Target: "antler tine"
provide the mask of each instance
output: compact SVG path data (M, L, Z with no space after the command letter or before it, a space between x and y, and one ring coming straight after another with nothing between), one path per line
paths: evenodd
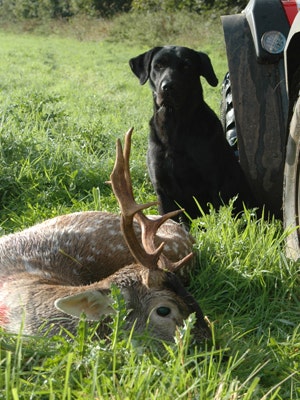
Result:
M163 246L161 246L153 252L148 253L140 244L136 236L133 226L133 219L136 214L142 214L142 210L158 203L156 202L152 202L145 204L137 204L134 200L129 167L129 162L131 143L131 137L133 129L132 127L125 135L124 153L120 141L118 138L116 149L116 161L112 172L110 178L113 190L121 209L121 228L126 242L134 258L145 267L152 268L158 268L157 264Z
M187 254L185 257L180 260L176 262L173 262L168 259L164 254L161 254L159 261L159 267L175 273L177 271L183 267L183 266L189 262L194 255L192 251L191 253Z
M118 138L116 149L116 159L114 167L110 177L113 190L121 209L121 228L126 242L134 258L144 266L150 269L161 268L173 271L180 269L191 257L192 253L175 263L171 262L167 257L162 254L164 243L162 243L156 249L154 239L158 229L166 220L177 215L182 210L171 212L153 220L146 217L141 211L158 203L156 202L151 202L144 204L137 204L134 199L129 164L131 145L132 128L125 134L124 152L122 148L121 142ZM133 226L133 222L134 216L139 223L142 231L142 247L137 239Z
M120 139L117 140L116 149L116 159L114 167L112 172L110 176L110 181L115 195L118 201L121 211L122 215L128 216L133 215L138 212L151 206L157 204L157 202L153 202L145 204L137 204L134 199L129 168L129 160L131 144L131 137L133 128L128 130L125 136L125 140L124 153L123 152L122 145Z
M139 212L135 217L139 222L142 228L142 241L143 245L146 250L151 252L155 251L154 238L157 231L162 224L169 219L181 213L184 210L177 210L163 215L153 220L146 217L143 213ZM176 262L170 261L162 252L164 244L163 242L160 247L161 249L160 255L158 263L159 267L173 272L177 271L187 263L193 256L192 252L187 255L182 259ZM150 237L153 240L149 240Z

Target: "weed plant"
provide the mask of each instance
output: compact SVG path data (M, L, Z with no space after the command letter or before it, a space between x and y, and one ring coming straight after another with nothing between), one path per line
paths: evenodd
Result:
M193 222L191 230L196 242L197 263L191 277L190 289L211 322L214 335L213 344L195 347L191 333L193 315L177 333L174 343L160 343L146 336L139 337L133 332L124 331L125 306L117 290L113 292L117 313L111 322L111 336L104 340L97 337L95 327L80 321L76 336L66 333L52 337L27 337L0 332L0 399L193 399L276 399L293 400L300 399L300 308L299 263L286 259L284 252L285 233L280 221L257 219L253 210L247 210L235 219L231 214L234 203L216 213L213 209ZM114 162L116 138L122 138L129 127L134 126L131 170L135 196L139 202L152 201L155 197L147 175L145 159L149 120L152 110L150 89L140 85L129 69L128 60L152 46L173 43L193 47L209 54L221 83L227 68L219 18L178 13L174 14L121 15L109 21L79 19L46 22L36 21L2 26L0 33L0 219L2 234L16 231L49 217L78 210L105 210L118 212L117 202L106 184ZM220 88L211 88L203 81L205 100L219 113Z

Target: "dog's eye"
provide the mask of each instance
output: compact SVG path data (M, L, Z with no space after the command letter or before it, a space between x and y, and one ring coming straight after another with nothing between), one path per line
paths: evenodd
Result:
M184 70L186 70L190 69L192 65L190 61L189 60L185 60L185 61L182 66Z
M163 69L164 67L162 63L157 62L154 64L154 68L157 70Z

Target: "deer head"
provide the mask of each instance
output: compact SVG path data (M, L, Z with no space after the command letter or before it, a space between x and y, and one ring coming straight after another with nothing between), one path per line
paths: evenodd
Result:
M91 279L88 285L87 271L80 276L80 268L72 275L69 270L64 272L64 264L55 263L51 267L40 265L33 268L31 262L29 267L20 263L15 268L15 274L2 279L0 295L0 325L13 332L17 332L23 320L25 334L35 334L42 328L55 333L62 327L74 333L79 316L84 313L87 320L98 321L113 312L111 305L111 285L117 285L123 295L128 312L126 325L130 327L135 323L135 329L140 332L148 328L155 337L165 340L172 340L176 330L191 313L195 313L196 319L194 329L195 339L210 338L210 331L205 321L201 310L194 298L189 294L175 274L191 257L191 253L176 262L170 260L163 251L164 243L157 245L155 241L157 232L174 213L153 219L146 217L142 211L154 203L138 205L134 200L129 168L129 161L132 129L126 133L124 151L118 139L116 161L111 177L112 187L121 209L121 229L126 243L135 261L116 269L110 274L106 272L104 277L97 281ZM141 227L141 241L137 236L135 219ZM101 336L106 332L101 324L98 331ZM8 235L5 242L10 242L15 235ZM25 237L30 241L30 235L25 232ZM1 245L0 247L0 268L1 266ZM101 239L98 246L101 250Z

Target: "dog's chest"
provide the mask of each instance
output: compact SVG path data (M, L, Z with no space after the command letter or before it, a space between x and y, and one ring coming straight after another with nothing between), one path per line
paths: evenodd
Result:
M195 164L193 158L189 157L189 154L186 150L184 144L181 146L169 146L167 147L161 146L160 151L150 154L151 159L153 160L156 165L156 174L168 177L172 180L176 177L183 180L187 181L193 170L195 175Z
M212 166L211 164L215 162L215 155L212 151L213 146L207 145L211 138L208 132L208 127L204 124L199 124L199 116L194 113L187 118L183 118L183 116L178 116L175 111L171 113L166 110L156 113L153 117L150 123L151 129L148 151L148 165L151 164L149 169L155 169L155 174L180 178L186 180L190 176L198 175L197 179L205 179L205 176Z

